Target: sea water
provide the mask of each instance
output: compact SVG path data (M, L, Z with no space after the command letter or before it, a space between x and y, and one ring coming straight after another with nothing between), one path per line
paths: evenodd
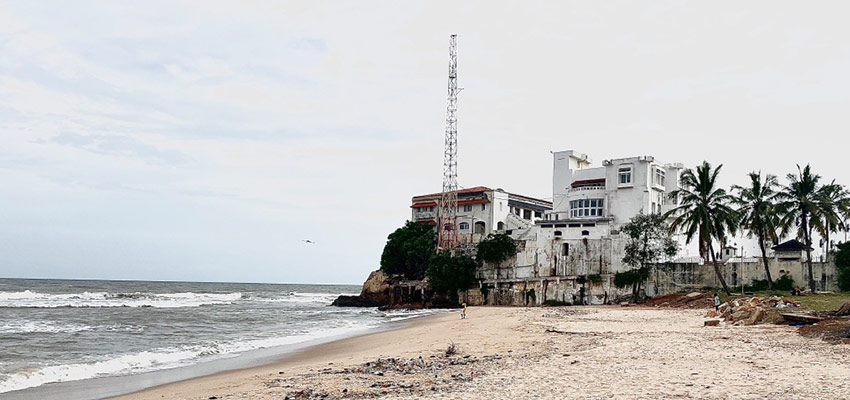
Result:
M388 322L409 318L430 311L380 311L375 308L338 308L329 305L338 296L356 294L360 287L347 285L318 285L58 280L34 280L0 279L0 394L52 383L140 373L190 365L205 361L233 357L251 350L287 345L367 330Z

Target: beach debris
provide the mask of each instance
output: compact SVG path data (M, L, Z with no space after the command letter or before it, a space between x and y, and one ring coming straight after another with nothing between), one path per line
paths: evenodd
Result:
M704 308L713 308L714 304L713 295L712 293L693 292L691 293L674 293L655 297L648 300L644 305L649 306L663 308L681 308L685 309Z
M448 345L448 346L445 352L445 356L449 357L458 353L458 349L456 345L452 342Z
M847 302L846 302L840 307L836 313L837 316L850 316L850 301L849 301Z
M720 320L714 319L710 319L712 320L708 320L704 321L704 326L719 326Z
M735 325L754 325L773 321L777 318L776 314L769 314L768 310L779 308L793 308L800 307L798 302L788 299L784 299L778 296L763 297L755 296L735 299L720 305L717 311L711 310L707 313L706 317L713 318L720 317L727 321L731 322Z

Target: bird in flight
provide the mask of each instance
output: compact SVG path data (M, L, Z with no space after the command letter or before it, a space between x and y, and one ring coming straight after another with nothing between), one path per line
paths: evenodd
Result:
M310 240L305 239L301 241L308 244L314 244L316 243Z

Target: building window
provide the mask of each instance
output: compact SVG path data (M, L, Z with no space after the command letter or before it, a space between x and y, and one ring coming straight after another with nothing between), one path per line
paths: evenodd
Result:
M485 222L481 221L476 221L474 224L474 233L479 234L484 234L486 230L486 226Z
M469 224L465 222L461 222L459 225L459 229L462 230L468 230L469 228Z
M656 168L655 170L654 177L654 184L657 185L661 186L665 186L665 174L664 170Z
M482 211L486 211L486 203L482 203L481 208Z
M463 207L463 211L466 212L471 212L472 210L472 205L464 205Z
M571 217L575 218L586 217L603 217L603 211L604 199L582 199L580 200L576 200L570 201L570 209Z
M535 211L534 213L534 217L537 218L541 218L542 216L541 212L539 211Z
M632 166L622 166L624 167L619 167L618 172L618 177L619 175L618 181L620 185L630 185L632 182Z
M523 210L523 219L529 220L533 217L531 217L532 213L531 210Z
M563 243L562 248L562 252L563 256L569 256L569 244L567 243Z

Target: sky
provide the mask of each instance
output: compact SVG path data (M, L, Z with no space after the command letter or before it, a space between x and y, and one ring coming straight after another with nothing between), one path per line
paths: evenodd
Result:
M196 1L97 2L0 1L0 277L119 279L300 283L361 283L378 266L385 237L410 217L410 197L441 190L449 34L459 34L459 186L485 186L551 199L552 151L575 149L595 160L645 155L691 167L704 160L722 165L721 184L746 184L745 174L756 169L783 177L807 162L827 181L850 182L846 158L850 116L850 26L845 22L850 5L841 1L801 2L576 1L548 2L359 1L239 2Z

